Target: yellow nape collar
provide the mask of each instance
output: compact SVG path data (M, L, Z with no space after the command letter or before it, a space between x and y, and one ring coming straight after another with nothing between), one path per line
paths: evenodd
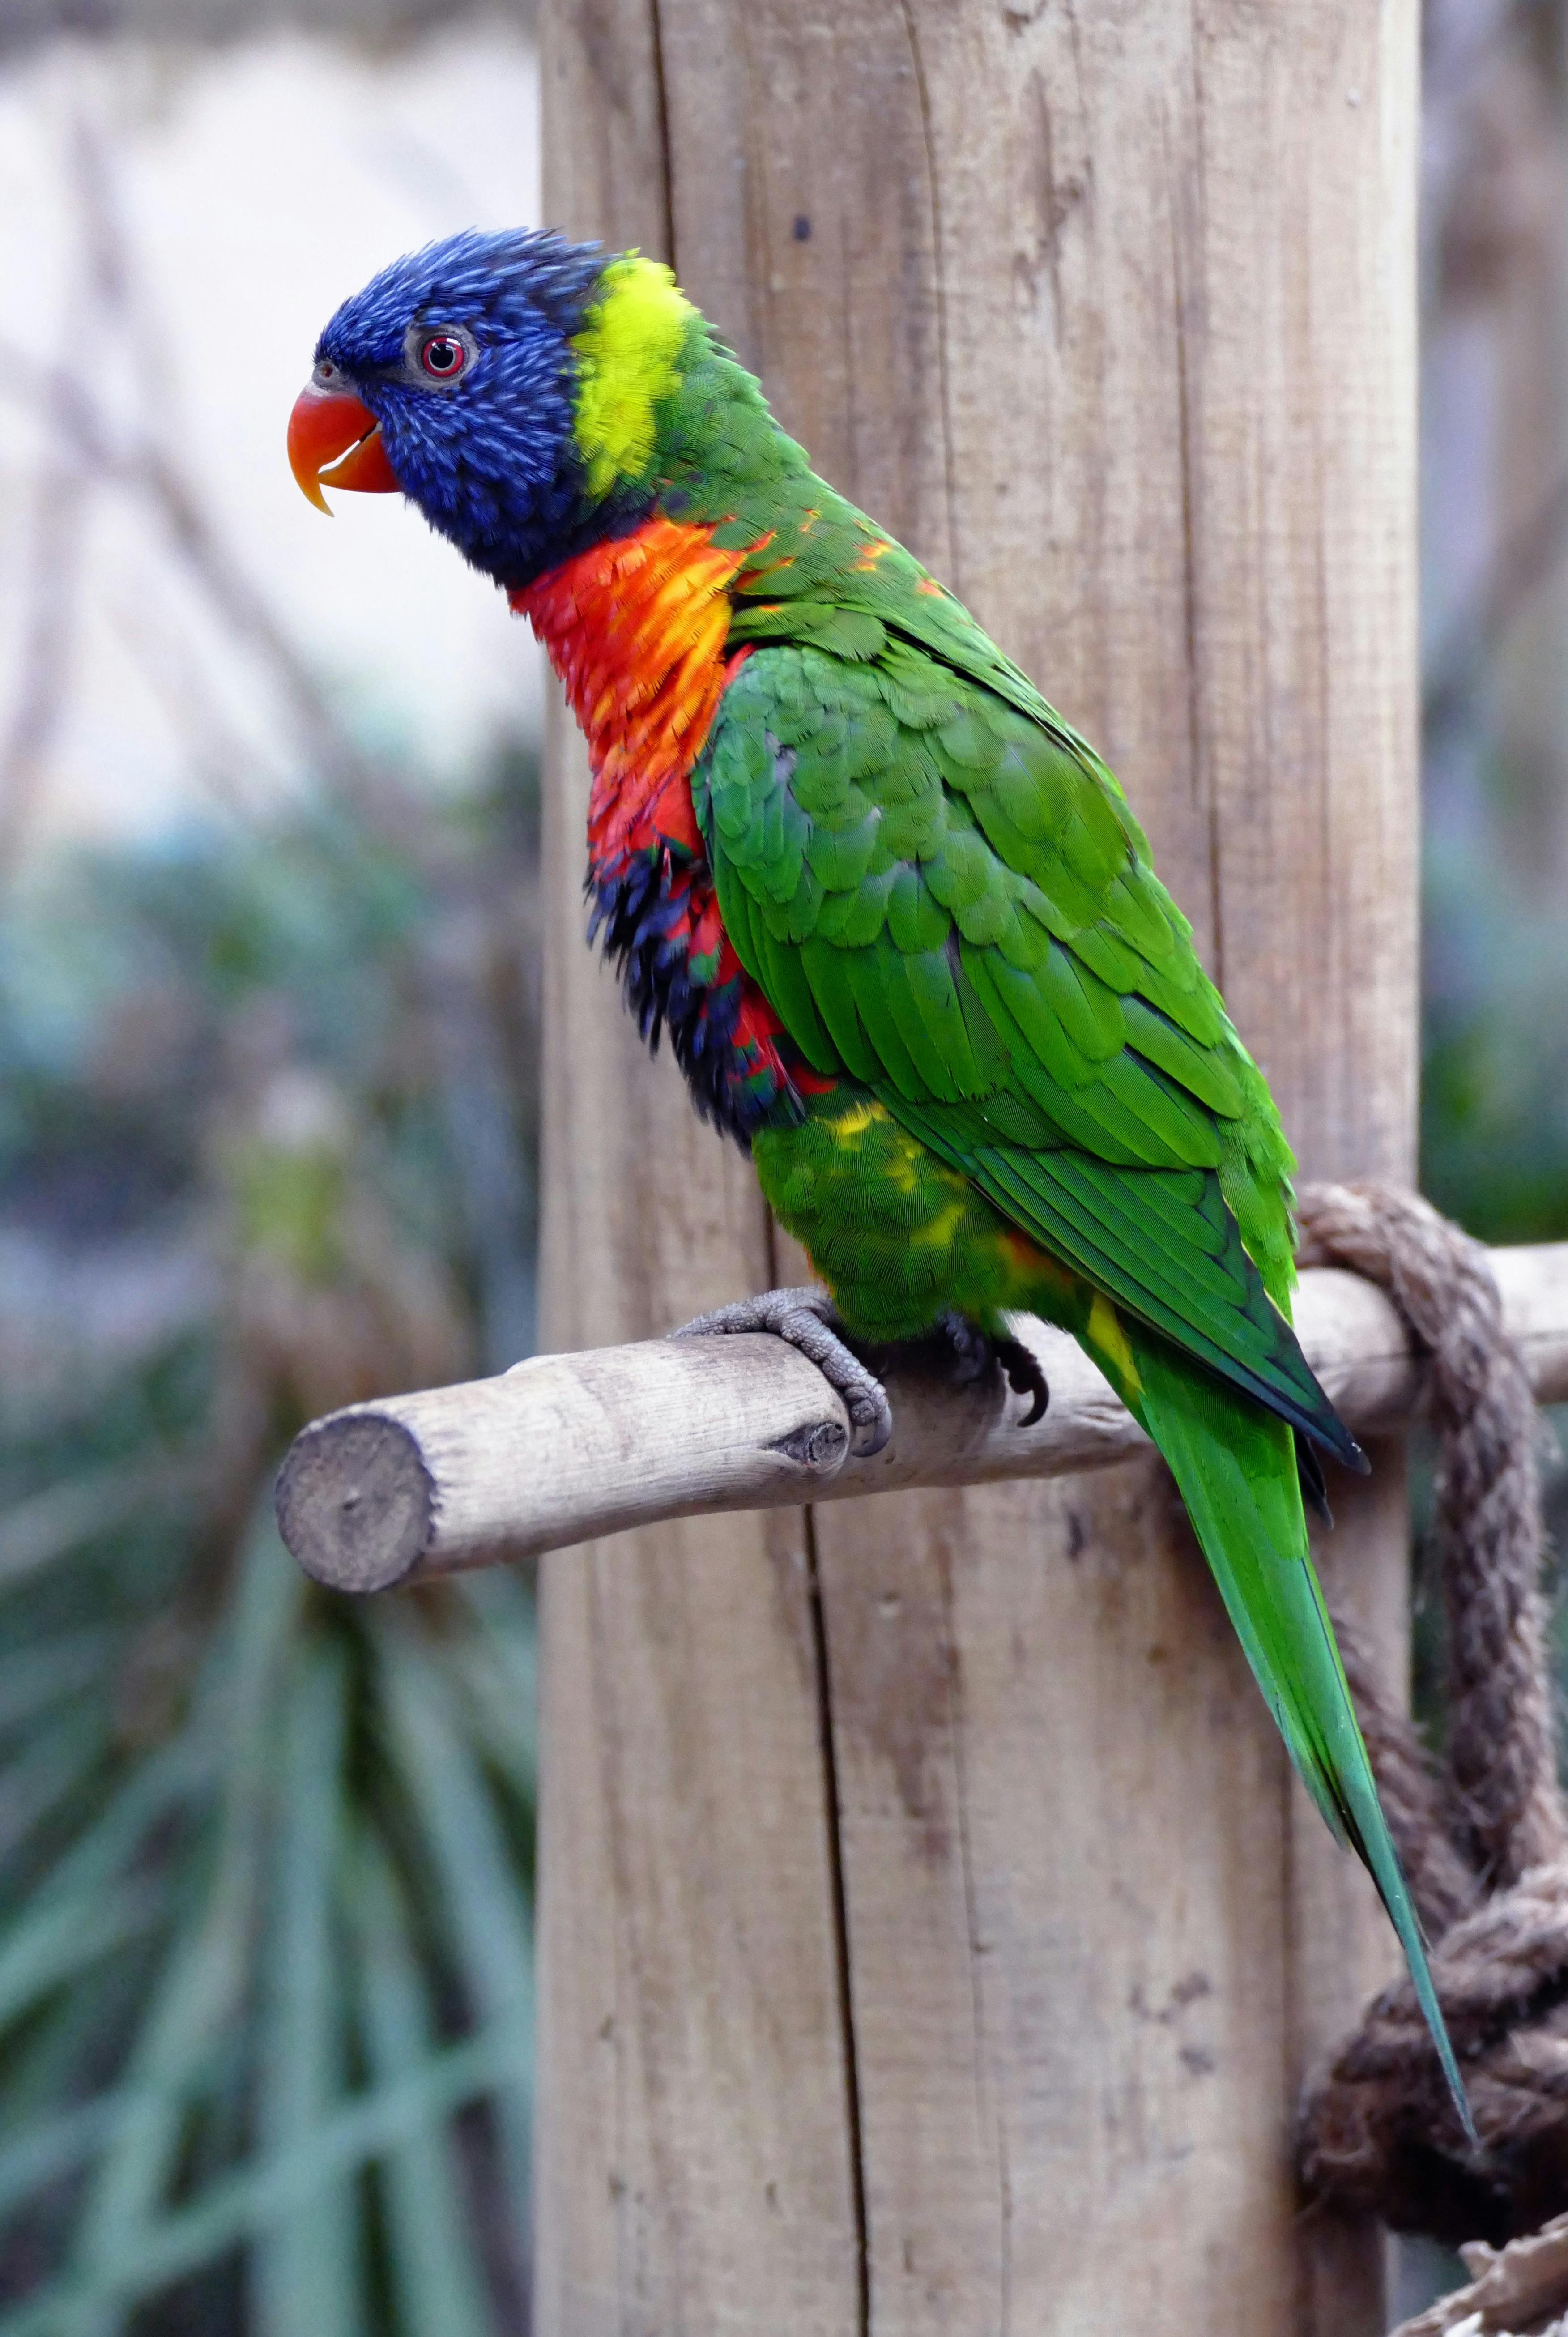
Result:
M678 288L669 268L633 251L608 265L600 279L598 297L572 346L579 359L579 380L574 416L574 435L591 496L603 496L618 482L636 480L647 470L655 448L655 406L678 386L676 360L696 311Z

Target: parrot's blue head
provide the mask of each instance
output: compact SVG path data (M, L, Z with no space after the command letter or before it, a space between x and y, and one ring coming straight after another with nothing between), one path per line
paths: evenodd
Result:
M317 342L313 378L297 403L289 427L289 458L303 491L326 510L322 485L404 492L470 562L513 590L600 535L634 523L649 503L655 403L677 383L676 357L696 318L664 268L633 254L607 260L601 249L547 231L467 232L394 262L339 308Z

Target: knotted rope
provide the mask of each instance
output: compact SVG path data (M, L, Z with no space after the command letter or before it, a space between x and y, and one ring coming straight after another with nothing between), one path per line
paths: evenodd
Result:
M1568 2206L1568 1815L1557 1784L1545 1612L1538 1587L1542 1551L1537 1416L1524 1365L1507 1334L1484 1249L1417 1198L1376 1188L1320 1187L1301 1194L1302 1264L1345 1266L1386 1289L1431 1360L1431 1413L1440 1442L1434 1527L1448 1629L1449 1730L1441 1768L1379 1687L1352 1632L1340 1640L1385 1808L1433 1952L1432 1968L1484 2148L1477 2161L1466 2144L1407 1979L1384 1990L1308 2094L1300 2115L1299 2160L1304 2181L1316 2195L1450 2241L1509 2238Z

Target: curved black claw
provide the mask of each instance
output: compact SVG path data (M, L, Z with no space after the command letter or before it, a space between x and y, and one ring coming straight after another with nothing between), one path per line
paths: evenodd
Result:
M995 1341L965 1316L951 1309L940 1317L935 1329L945 1349L947 1376L957 1385L971 1384L999 1368L1014 1392L1032 1397L1031 1407L1018 1425L1029 1426L1045 1415L1049 1401L1049 1388L1035 1355L1021 1341L1009 1337Z
M699 1316L667 1335L674 1338L765 1331L784 1339L813 1362L842 1399L851 1422L851 1452L858 1457L870 1457L883 1449L892 1435L892 1417L885 1391L878 1379L844 1343L839 1320L826 1291L815 1285L798 1288L777 1290L733 1303Z
M1049 1388L1044 1374L1033 1352L1020 1341L1009 1337L997 1343L995 1351L996 1360L1015 1393L1029 1395L1032 1400L1030 1409L1018 1424L1021 1426L1032 1425L1045 1415L1049 1404Z

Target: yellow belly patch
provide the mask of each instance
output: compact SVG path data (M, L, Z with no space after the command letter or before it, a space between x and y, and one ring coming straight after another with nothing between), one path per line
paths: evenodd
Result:
M1079 1277L1023 1235L960 1171L948 1165L874 1098L853 1090L823 1096L798 1127L761 1129L753 1140L753 1155L765 1198L781 1223L802 1243L852 1332L875 1340L917 1336L949 1308L996 1331L1012 1311L1035 1311L1076 1329L1087 1315L1087 1293ZM1113 1311L1106 1311L1112 1333L1121 1335Z

